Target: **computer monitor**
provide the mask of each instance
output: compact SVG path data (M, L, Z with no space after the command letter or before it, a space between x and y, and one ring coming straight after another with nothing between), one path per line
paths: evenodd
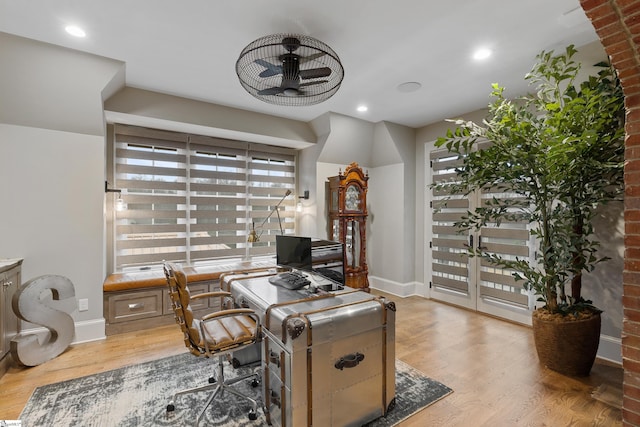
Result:
M310 271L312 270L311 238L285 235L276 235L276 261L277 265L282 267L301 270Z

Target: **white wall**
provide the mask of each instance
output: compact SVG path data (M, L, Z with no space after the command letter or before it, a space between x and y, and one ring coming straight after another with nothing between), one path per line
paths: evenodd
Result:
M395 183L395 188L401 191L403 197L394 208L401 210L388 217L384 226L397 229L396 236L402 240L397 241L401 246L402 257L398 259L400 268L391 276L380 276L398 282L395 286L399 285L405 287L402 291L394 289L402 295L414 294L416 260L414 256L414 251L416 236L415 198L416 174L415 165L416 141L416 133L414 129L388 122L376 123L376 149L373 156L375 169L382 168L393 165L402 166L386 178ZM383 192L380 206L385 206L384 197L389 194L389 190L382 185ZM403 218L397 223L398 213ZM387 285L381 288L391 291ZM384 151L383 146L390 147ZM384 157L380 155L384 152Z
M310 125L304 122L228 107L130 87L125 87L104 102L104 108L107 118L111 122L144 126L153 128L247 141L299 149L311 146L315 143L316 137Z
M319 178L317 170L318 166L318 159L324 148L330 133L330 122L329 118L330 114L326 114L314 120L310 124L317 136L317 142L312 146L298 152L297 179L298 191L301 195L305 190L309 190L309 200L301 200L303 207L303 211L297 215L297 231L299 235L308 237L327 238L326 232L322 224L326 224L324 212L324 189L323 185L324 177Z
M102 135L104 131L103 96L108 96L120 86L124 84L124 63L101 56L93 55L0 32L0 61L2 68L0 82L0 93L2 97L0 104L0 123L8 123L24 126L75 132L85 134Z
M404 229L407 218L405 214L405 187L401 184L404 173L404 164L399 164L378 167L370 170L368 201L369 211L369 227L371 231L367 235L367 246L369 253L369 271L371 276L390 281L397 284L406 282L406 257L413 257L412 252L407 252Z
M85 337L94 339L104 335L102 295L103 272L104 180L104 137L3 124L0 124L0 155L3 165L0 169L0 193L4 202L0 232L0 258L25 258L22 266L23 282L45 274L54 274L68 277L75 286L76 298L88 298L89 310L85 312L76 312L72 315L77 322L92 330L76 329L76 339L81 340Z
M47 274L58 274L69 278L74 285L77 297L89 300L89 311L73 313L76 324L76 342L104 337L102 286L104 278L104 178L105 164L103 99L118 90L124 83L124 62L2 33L0 37L0 61L4 65L0 82L0 157L3 162L0 178L3 199L6 204L0 223L0 257L24 257L22 282ZM23 325L28 329L35 325Z

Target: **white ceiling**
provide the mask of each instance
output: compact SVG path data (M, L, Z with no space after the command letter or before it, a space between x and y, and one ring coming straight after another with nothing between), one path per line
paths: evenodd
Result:
M492 82L498 82L507 88L507 97L527 91L523 77L530 69L536 54L542 50L561 49L572 43L579 47L598 39L578 0L395 0L269 0L0 0L0 31L112 58L126 63L126 85L134 87L308 122L328 111L361 118L373 122L388 121L413 127L419 127L487 106ZM339 91L329 100L311 107L283 107L264 103L252 97L240 86L235 73L235 63L240 52L248 44L261 36L285 32L306 34L325 42L337 52L345 68L345 77ZM472 52L481 46L493 49L493 56L482 62L473 61ZM82 39L73 38L63 30L69 24L82 26L88 35ZM396 89L403 82L419 82L423 85L417 92L403 93ZM361 103L368 105L369 111L361 115L355 109Z

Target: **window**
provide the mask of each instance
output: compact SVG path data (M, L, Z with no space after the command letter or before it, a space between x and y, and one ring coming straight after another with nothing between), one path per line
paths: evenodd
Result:
M285 234L293 234L295 225L295 209L293 197L284 198L277 212L271 213L289 189L294 191L296 150L202 136L116 125L112 154L113 186L121 190L126 209L114 212L112 232L113 240L113 270L118 271L158 265L164 260L191 263L231 258L240 259L257 255L275 254L275 235L280 234L279 215ZM260 237L260 242L247 244L247 235L253 226Z

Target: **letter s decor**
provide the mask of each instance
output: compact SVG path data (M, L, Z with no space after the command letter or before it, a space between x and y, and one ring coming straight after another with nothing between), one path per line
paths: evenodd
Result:
M36 366L54 358L61 354L71 343L74 333L74 322L69 310L75 310L75 294L74 285L67 277L55 275L45 275L33 279L23 284L14 294L12 302L13 310L20 319L46 327L50 332L48 339L44 342L40 343L36 334L18 334L11 342L10 349L14 360L25 366ZM65 300L73 298L73 305Z

